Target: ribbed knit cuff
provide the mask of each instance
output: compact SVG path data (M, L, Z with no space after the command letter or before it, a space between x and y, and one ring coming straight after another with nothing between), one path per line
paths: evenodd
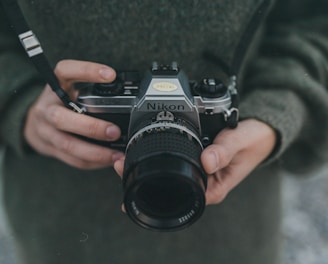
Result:
M19 155L23 155L27 153L29 149L24 139L23 134L23 130L25 122L26 115L30 106L37 98L40 94L43 88L43 85L37 85L35 86L29 87L28 91L25 91L24 94L17 96L8 103L7 106L1 114L0 119L1 120L0 131L1 141L4 141L4 144L9 146L15 150Z
M298 96L289 90L277 89L273 90L267 89L262 89L260 90L255 90L242 99L240 106L240 116L241 120L252 118L262 121L271 126L277 132L277 143L272 153L264 163L268 163L278 158L290 145L296 138L300 132L302 127L304 124L306 115L304 106Z

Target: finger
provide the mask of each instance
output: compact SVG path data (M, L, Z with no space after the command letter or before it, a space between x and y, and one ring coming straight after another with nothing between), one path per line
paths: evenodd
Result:
M59 130L83 136L94 139L106 141L113 141L119 138L121 133L120 128L112 123L96 118L87 115L83 115L74 112L62 106L57 105L53 105L47 109L45 115L46 121Z
M59 154L60 155L61 153L69 155L81 160L106 166L113 165L115 161L123 156L123 153L115 150L93 144L84 141L73 137L69 135L63 135L59 141L59 137L51 142Z
M228 188L222 177L220 175L216 174L217 175L209 175L208 178L208 182L207 189L205 194L206 198L206 203L207 205L212 204L216 204L222 202L225 198L230 190Z
M256 120L248 120L240 122L238 128L233 130L224 130L214 139L214 144L210 146L203 152L202 157L203 166L209 175L208 178L208 187L206 193L206 198L207 204L220 203L232 189L236 186L261 162L270 154L274 146L276 140L276 136L274 130L265 124Z
M124 164L125 157L121 157L123 158L116 160L114 164L114 168L118 175L121 177L123 176Z
M52 150L51 151L51 156L73 167L85 170L98 169L108 167L112 165L109 163L102 163L85 160L84 160L57 150L58 149L54 149Z
M226 167L231 161L234 155L243 151L251 150L250 155L245 156L245 159L252 164L253 158L255 163L259 163L265 159L272 151L276 142L276 133L271 127L262 122L251 119L249 120L240 122L236 129L225 129L217 135L212 145L205 149L202 158L203 165L207 173L212 174L217 170Z
M256 137L254 136L256 128L252 128L251 132L248 124L244 122L240 122L236 129L231 129L227 128L223 130L218 134L214 140L212 145L208 146L203 152L201 158L205 170L208 174L212 174L216 171L227 166L230 162L234 155L246 148L251 144Z
M244 180L251 171L256 167L257 163L253 160L249 161L246 163L242 163L242 160L245 160L247 157L242 154L236 156L230 165L222 169L214 174L208 176L208 183L206 193L206 204L216 204L222 202L231 190L233 189Z
M55 69L55 73L57 77L61 80L61 82L67 83L74 82L110 82L114 80L116 76L115 70L110 67L106 65L92 62L85 61L71 60L62 60L56 65Z
M40 130L40 136L47 144L52 146L52 147L55 152L52 156L54 156L63 160L67 155L73 157L76 159L91 163L98 164L101 166L106 166L113 165L116 160L120 159L123 155L123 153L109 148L93 144L77 138L69 134L56 130L51 127L47 126Z
M225 137L223 137L223 140L217 140L216 143L209 146L202 152L201 157L202 164L207 174L212 174L225 167L228 166L235 154L240 150L240 146L234 144L234 142L229 141L229 139L225 140Z
M97 169L106 167L110 166L107 162L105 163L94 162L80 159L64 152L60 151L57 149L53 147L53 145L46 141L40 138L37 141L32 138L33 139L29 142L32 143L35 150L41 154L52 157L56 158L67 164L77 168L84 169Z

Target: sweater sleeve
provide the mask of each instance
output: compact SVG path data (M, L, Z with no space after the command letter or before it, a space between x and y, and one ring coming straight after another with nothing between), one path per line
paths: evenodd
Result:
M279 17L278 13L272 13L276 16L270 20L267 32L258 55L251 63L250 68L245 78L245 92L241 106L241 119L256 118L270 124L277 132L279 139L277 147L269 160L279 159L282 166L293 173L301 174L310 173L327 163L328 157L328 34L328 1L322 1L319 8L311 8L310 4L304 6L304 12L287 19Z
M0 6L0 143L15 149L18 153L23 154L25 150L25 145L22 133L25 116L28 109L31 104L39 95L44 85L32 64L30 64L29 60L23 49L20 45L18 39L13 33L6 19L1 4Z

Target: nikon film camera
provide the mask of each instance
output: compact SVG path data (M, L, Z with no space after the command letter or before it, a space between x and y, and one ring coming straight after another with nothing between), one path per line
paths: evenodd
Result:
M135 72L121 72L115 82L104 84L91 84L81 90L77 102L71 100L69 96L62 88L55 74L44 53L40 43L26 21L17 1L7 0L1 0L3 6L13 28L28 56L40 74L66 107L78 113L83 113L115 123L121 127L122 136L118 141L109 143L101 142L95 142L126 152L126 157L123 176L124 202L127 213L134 222L148 229L168 231L181 229L195 222L201 215L205 206L205 193L207 182L207 178L200 161L200 155L204 147L210 144L218 133L225 127L236 128L238 120L238 96L236 86L236 79L250 43L258 29L251 20L247 26L238 44L230 65L209 53L204 53L205 57L219 65L225 74L230 75L230 80L224 83L214 78L206 78L199 82L189 81L183 71L179 69L176 63L166 66L159 65L155 62L151 69L142 76ZM259 5L258 13L262 15L266 14L270 5Z
M205 206L205 192L207 184L207 176L201 165L200 156L203 148L210 144L219 131L226 127L236 127L238 118L236 82L232 76L228 86L213 78L206 78L199 82L191 82L174 61L171 65L160 65L154 62L151 68L142 76L137 72L120 72L113 83L99 83L89 84L79 89L78 104L83 107L88 115L115 123L121 128L122 135L120 139L114 142L103 142L99 143L112 148L125 151L126 157L123 176L124 204L128 216L136 223L144 228L161 231L171 231L181 229L195 222L203 213Z

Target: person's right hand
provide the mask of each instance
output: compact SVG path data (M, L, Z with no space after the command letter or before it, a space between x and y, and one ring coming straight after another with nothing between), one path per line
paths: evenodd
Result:
M27 142L34 150L44 155L54 157L72 166L83 169L92 169L101 168L113 165L115 161L123 157L123 153L109 148L87 142L74 136L73 134L81 135L86 137L104 141L114 141L120 137L120 130L115 124L89 116L73 112L65 107L57 96L47 84L44 91L28 111L24 131L24 135ZM71 60L63 60L58 63L55 69L55 73L63 89L74 99L74 93L73 84L76 82L110 82L114 80L116 76L115 70L105 65L90 62Z

